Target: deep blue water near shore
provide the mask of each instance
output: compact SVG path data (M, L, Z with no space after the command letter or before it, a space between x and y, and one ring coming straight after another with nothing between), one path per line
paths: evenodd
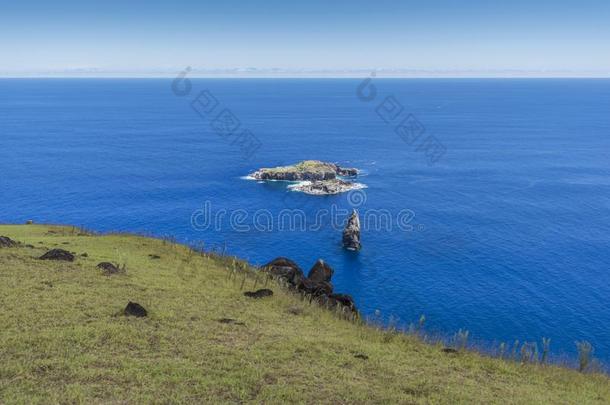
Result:
M541 337L552 337L551 350L575 355L574 340L590 340L599 359L610 363L610 80L376 80L377 100L365 103L355 95L359 80L193 80L192 94L178 98L170 89L171 80L55 80L0 80L0 222L21 223L30 218L38 222L78 224L100 231L119 230L171 235L189 243L204 239L208 247L225 245L228 252L260 264L282 254L308 268L321 256L335 268L335 289L353 295L363 313L370 315L378 310L385 319L392 315L404 323L414 322L425 313L428 329L448 335L467 328L474 339L485 341L539 341ZM239 178L257 167L289 163L310 158L334 161L363 169L366 201L358 206L361 212L385 209L395 216L405 208L415 213L413 230L368 230L363 235L364 248L358 255L341 250L340 232L327 224L318 231L259 231L253 228L252 215L262 208L276 216L283 208L303 208L311 221L318 210L353 206L347 195L316 197L287 192L282 184L265 185ZM262 143L252 160L245 160L239 145L220 136L188 104L203 89L210 89L223 107L229 108ZM412 113L448 150L437 164L429 166L425 154L402 140L375 112L376 105L391 94L404 106L404 114ZM251 229L244 232L231 228L228 220L222 221L220 230L196 230L191 227L191 215L209 200L212 211L244 209Z

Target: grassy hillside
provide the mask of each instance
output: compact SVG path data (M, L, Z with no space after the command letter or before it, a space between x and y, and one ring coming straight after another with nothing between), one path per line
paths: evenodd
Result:
M0 403L48 402L120 403L217 402L392 403L610 403L610 382L607 377L558 368L527 365L483 357L473 353L444 353L439 346L427 345L410 336L390 334L338 318L334 313L312 305L268 282L275 296L256 300L243 296L243 291L261 287L266 281L232 274L232 261L193 254L187 248L153 239L125 235L89 236L71 228L32 225L24 226L0 226L0 233L31 247L0 248ZM51 248L62 248L78 254L75 262L44 261L36 259ZM147 318L125 317L121 312L130 300L140 303L150 312ZM127 265L125 273L108 276L95 266L103 260ZM233 324L218 321L224 318L234 319Z

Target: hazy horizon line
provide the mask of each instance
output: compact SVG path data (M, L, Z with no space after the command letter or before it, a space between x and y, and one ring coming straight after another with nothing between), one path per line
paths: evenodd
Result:
M491 70L467 69L416 69L382 68L326 69L304 68L235 68L200 69L188 67L184 68L119 69L85 68L61 69L29 70L16 71L12 70L0 70L0 78L174 78L187 69L189 78L360 78L372 76L378 78L610 78L610 71L601 70L591 71L554 70L498 69Z

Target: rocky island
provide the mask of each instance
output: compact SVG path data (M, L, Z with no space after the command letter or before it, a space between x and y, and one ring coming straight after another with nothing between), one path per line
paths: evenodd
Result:
M315 160L306 160L293 165L270 168L262 168L251 174L250 177L257 180L303 181L315 181L336 179L338 176L347 177L353 177L358 174L358 170L354 168L343 168L333 163L324 162Z
M291 187L292 191L298 191L313 195L324 195L335 194L348 191L355 189L364 188L365 185L341 179L347 177L356 177L358 174L358 169L354 168L345 168L333 163L325 162L314 160L306 160L293 165L270 168L262 168L252 173L248 176L250 179L270 181L282 181L301 182Z

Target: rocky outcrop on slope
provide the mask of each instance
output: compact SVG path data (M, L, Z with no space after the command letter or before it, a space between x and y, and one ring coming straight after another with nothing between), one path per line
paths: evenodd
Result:
M13 240L8 237L4 236L0 236L0 248L9 248L16 247L20 244L19 243Z
M74 254L65 250L61 249L52 249L43 255L38 259L42 260L65 261L73 262L75 258Z
M289 288L314 300L329 308L335 308L339 306L346 311L357 314L357 309L351 296L344 294L337 294L333 292L334 289L331 281L334 271L327 263L320 259L316 262L310 270L306 278L299 266L291 260L284 257L279 257L261 267L261 271L265 272L286 282Z
M296 263L289 259L284 257L279 257L262 266L262 270L276 277L284 280L292 287L296 288L301 282L305 278L302 270Z

